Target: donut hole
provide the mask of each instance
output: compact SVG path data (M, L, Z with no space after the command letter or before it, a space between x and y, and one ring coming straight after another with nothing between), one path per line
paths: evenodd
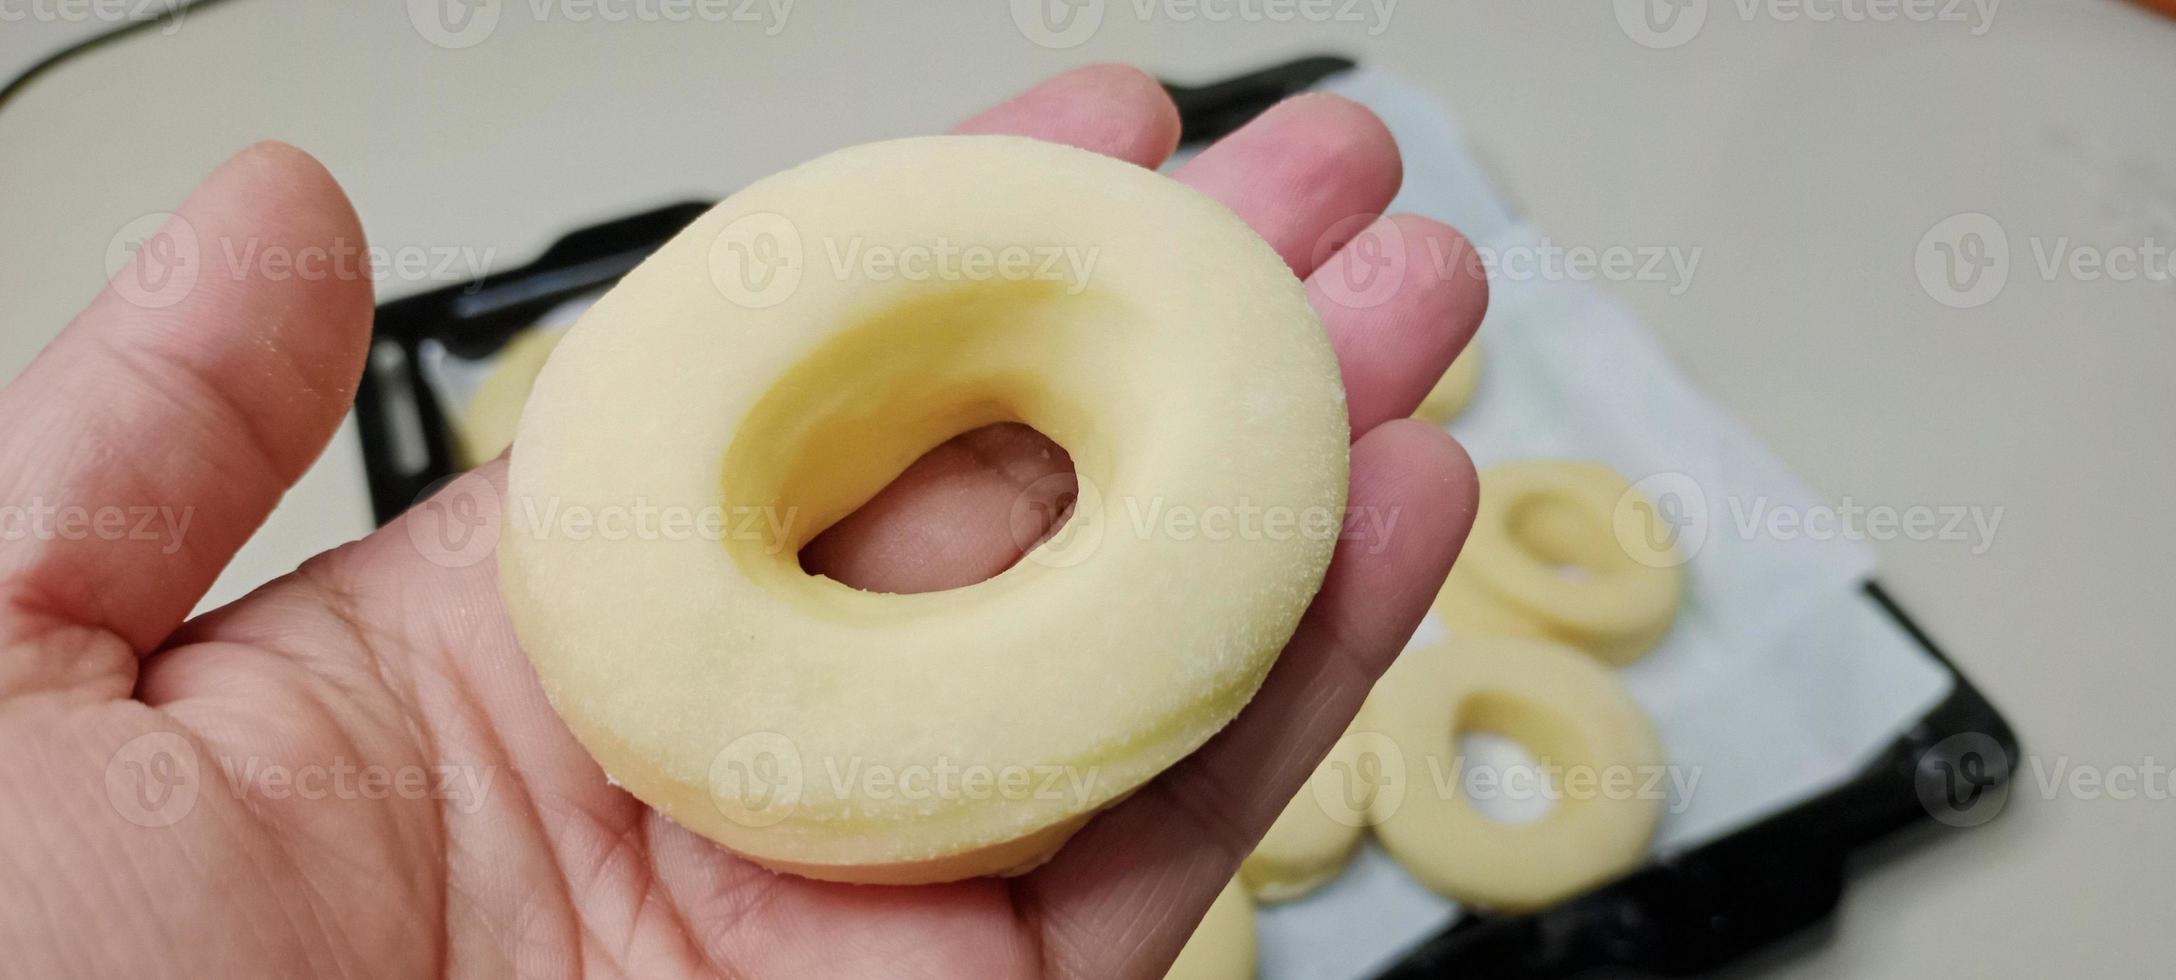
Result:
M1507 509L1505 518L1510 539L1533 560L1550 569L1560 578L1573 583L1584 583L1607 574L1622 556L1611 554L1615 532L1602 516L1594 513L1576 498L1566 493L1543 490L1520 495Z
M1555 785L1534 755L1514 739L1496 732L1476 730L1461 734L1456 742L1460 778L1458 789L1477 813L1496 822L1511 825L1532 824L1543 820L1554 808Z
M1558 769L1579 756L1570 744L1568 720L1531 701L1496 692L1476 692L1459 705L1453 732L1458 792L1477 814L1505 825L1537 824L1559 808L1563 787L1555 780Z
M895 594L913 594L956 589L985 581L1015 565L1028 551L1061 532L1072 515L1078 495L1078 477L1068 452L1046 435L1021 422L1003 422L969 430L926 452L876 495L810 541L799 552L800 565L807 574L827 577L858 590Z
M991 280L910 296L876 310L783 373L748 413L725 457L726 551L751 575L799 601L822 604L838 616L871 620L937 610L932 604L873 604L868 597L959 591L1000 577L1068 524L1080 480L1104 481L1114 467L1115 441L1086 409L1097 393L1067 387L1115 375L1096 359L1119 356L1124 346L1089 342L1092 332L1126 320L1130 309L1093 290L1069 294L1059 283ZM797 585L812 577L839 587L811 592Z

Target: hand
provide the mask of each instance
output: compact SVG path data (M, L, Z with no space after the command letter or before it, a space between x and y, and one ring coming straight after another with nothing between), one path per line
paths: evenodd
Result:
M1367 110L1331 96L1304 96L1278 107L1193 160L1178 176L1247 219L1308 282L1341 361L1353 429L1351 506L1398 519L1391 532L1342 540L1324 587L1254 703L1207 746L1092 822L1048 864L1025 876L907 889L829 884L769 873L681 829L609 783L547 705L500 609L493 562L431 562L425 542L446 496L218 611L184 621L220 569L323 448L348 408L368 341L372 297L367 275L205 278L171 307L144 309L113 285L0 396L0 501L21 507L86 509L0 549L0 944L0 976L1026 976L1154 976L1168 964L1211 899L1341 731L1426 609L1462 540L1476 501L1473 468L1452 440L1406 416L1478 325L1487 294L1455 231L1416 217L1383 218L1399 232L1374 238L1410 257L1395 294L1353 307L1334 280L1355 258L1326 245L1371 223L1401 179L1396 146ZM904 592L973 582L1018 558L1004 516L1017 488L1043 474L1034 436L993 428L954 439L807 551L810 566L863 585ZM362 242L356 218L331 176L300 151L272 143L247 150L213 173L179 211L200 242L249 240L294 251ZM1060 76L964 124L963 131L1023 133L1157 166L1177 141L1175 110L1151 79L1132 69L1096 66ZM458 481L448 495L500 485L503 460Z

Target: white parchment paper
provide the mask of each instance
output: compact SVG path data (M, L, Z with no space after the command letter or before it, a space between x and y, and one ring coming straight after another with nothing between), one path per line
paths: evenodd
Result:
M1640 482L1674 519L1687 561L1688 599L1671 634L1653 654L1621 672L1629 691L1655 720L1669 757L1692 789L1668 802L1656 848L1694 846L1843 780L1949 692L1953 680L1859 590L1874 568L1870 552L1854 542L1763 534L1754 515L1814 507L1820 501L1744 430L1691 386L1644 326L1593 284L1527 273L1492 277L1492 307L1480 335L1483 363L1475 401L1450 427L1481 465L1526 458L1569 457L1601 461ZM1416 884L1371 842L1338 880L1300 901L1261 910L1261 975L1269 980L1369 976L1447 922L1457 907ZM1406 158L1406 182L1392 209L1427 214L1460 228L1488 254L1539 256L1551 246L1494 189L1449 112L1383 73L1361 70L1323 86L1369 105L1388 122ZM1443 628L1431 620L1414 642L1429 643Z

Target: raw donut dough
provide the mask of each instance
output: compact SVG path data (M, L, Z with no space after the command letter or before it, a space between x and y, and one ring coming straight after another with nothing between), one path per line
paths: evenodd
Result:
M1447 623L1457 632L1539 636L1574 645L1612 664L1630 663L1652 650L1673 624L1682 594L1682 572L1660 533L1656 512L1630 483L1606 467L1587 462L1547 460L1499 464L1480 473L1480 501L1470 535L1435 605Z
M1443 895L1480 907L1514 912L1535 909L1590 889L1638 866L1656 829L1662 801L1641 792L1663 755L1649 719L1604 666L1566 646L1530 638L1464 636L1402 654L1363 707L1362 722L1401 745L1407 780L1401 799L1378 795L1373 830L1385 849L1415 878ZM1508 824L1484 816L1466 799L1455 744L1467 731L1489 731L1517 741L1540 761L1560 793L1547 813L1534 823Z
M1380 756L1367 756L1360 739L1347 731L1303 784L1240 867L1237 875L1257 902L1290 902L1337 877L1367 831L1369 799L1375 795L1375 767L1380 767Z
M1268 245L1223 206L1157 173L1093 153L1014 136L913 138L848 148L748 186L668 243L583 315L540 375L520 424L499 559L513 624L554 706L610 777L678 822L774 870L844 881L915 884L1020 870L1043 861L1089 817L1202 744L1250 699L1323 579L1345 498L1348 430L1335 356L1301 285ZM989 581L912 596L863 592L802 570L797 552L948 436L1004 419L1029 423L1069 451L1082 486L1065 528ZM577 534L521 516L577 511L596 518ZM711 515L694 530L666 531L674 514ZM651 533L600 533L647 514Z
M1447 423L1462 413L1470 402L1477 386L1481 356L1477 341L1472 341L1454 360L1414 413L1417 417L1440 426Z
M481 381L460 418L458 429L463 458L467 466L477 466L496 457L511 445L520 414L538 376L564 332L534 328L518 336L503 347L487 375Z
M1240 867L1239 878L1257 902L1272 903L1296 899L1338 876L1361 840L1367 821L1366 807L1374 791L1374 775L1368 766L1379 765L1379 756L1362 757L1358 741L1349 733L1330 751Z
M1250 980L1255 976L1257 955L1257 926L1254 905L1245 890L1236 879L1227 884L1214 901L1166 975L1166 980Z

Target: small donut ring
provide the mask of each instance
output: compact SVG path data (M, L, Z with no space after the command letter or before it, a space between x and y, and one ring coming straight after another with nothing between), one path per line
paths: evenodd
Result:
M469 400L456 425L462 457L468 467L478 466L496 457L511 445L519 417L536 380L564 332L555 330L533 328L507 343Z
M1357 847L1369 821L1367 810L1378 775L1369 768L1380 765L1380 757L1365 753L1362 740L1350 732L1337 743L1282 812L1267 833L1241 865L1239 877L1257 902L1276 903L1299 898L1337 877Z
M1398 796L1381 795L1372 814L1375 834L1387 851L1420 882L1454 900L1494 910L1521 911L1542 907L1610 880L1640 864L1658 824L1662 800L1640 791L1663 756L1652 724L1606 668L1574 649L1543 640L1514 637L1458 637L1438 646L1406 652L1390 670L1363 708L1361 724L1392 739L1402 750L1406 791ZM1468 731L1491 731L1521 743L1557 779L1555 805L1537 821L1519 824L1499 822L1479 813L1465 797L1456 755L1457 738Z
M1255 905L1238 880L1234 878L1220 892L1166 974L1165 980L1251 980L1256 975L1257 955L1257 927Z
M1454 360L1413 414L1417 417L1440 426L1447 423L1461 414L1470 402L1477 387L1481 356L1478 341L1471 341Z
M831 880L905 884L1010 872L1041 862L1090 816L1197 748L1248 702L1323 581L1345 501L1348 433L1338 363L1303 287L1269 244L1219 203L1153 171L1083 150L1013 136L914 138L848 148L751 185L694 222L588 310L546 364L520 421L498 559L507 609L551 703L608 775L677 822L771 868ZM864 592L802 570L801 547L874 496L925 452L958 433L1003 420L1031 424L1070 452L1081 486L1064 528L993 579L948 591L905 595ZM581 534L544 520L577 511L592 516Z
M1639 659L1660 642L1675 620L1683 588L1682 573L1659 527L1654 534L1620 533L1620 520L1659 521L1654 508L1625 505L1639 493L1626 479L1596 463L1551 460L1505 463L1482 471L1480 500L1472 530L1436 606L1449 625L1460 632L1542 636L1580 648L1609 663L1622 665Z

